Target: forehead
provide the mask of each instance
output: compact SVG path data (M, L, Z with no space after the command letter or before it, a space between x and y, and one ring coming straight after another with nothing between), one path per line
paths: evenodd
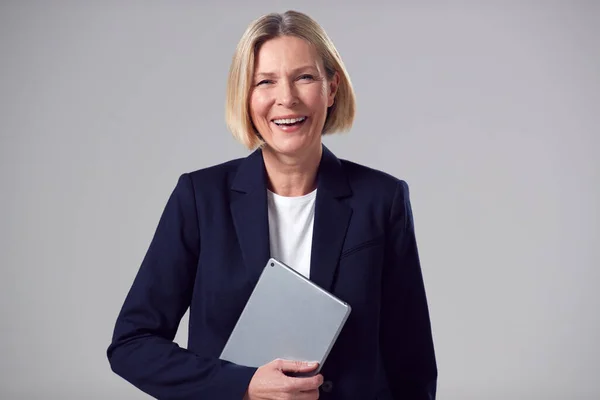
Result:
M261 72L265 69L270 69L293 68L302 65L309 65L314 67L320 69L321 60L314 46L305 40L294 36L283 36L268 40L261 45L256 55L256 72Z

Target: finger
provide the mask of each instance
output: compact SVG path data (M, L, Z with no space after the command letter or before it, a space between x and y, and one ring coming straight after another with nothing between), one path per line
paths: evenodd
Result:
M323 374L318 374L311 377L291 378L293 377L288 378L287 386L290 392L308 392L316 390L323 384Z
M318 389L317 389L309 391L299 392L295 395L292 398L296 400L312 400L319 399L319 393Z
M288 372L299 373L309 372L314 370L318 367L318 363L314 362L310 362L291 360L284 360L280 359L276 361L276 368L284 372Z

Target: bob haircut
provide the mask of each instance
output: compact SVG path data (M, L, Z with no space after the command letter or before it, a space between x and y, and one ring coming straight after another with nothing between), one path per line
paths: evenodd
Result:
M322 134L347 131L351 128L354 120L356 104L354 90L349 76L340 55L332 42L322 27L314 20L305 14L291 10L282 14L276 13L271 13L258 18L249 25L238 44L231 63L227 84L225 117L227 126L235 138L249 149L253 149L264 144L251 119L249 108L249 99L252 87L255 64L255 57L262 44L271 39L283 36L294 36L305 40L312 45L320 56L328 79L332 78L337 70L340 80L333 106L329 107L323 129Z

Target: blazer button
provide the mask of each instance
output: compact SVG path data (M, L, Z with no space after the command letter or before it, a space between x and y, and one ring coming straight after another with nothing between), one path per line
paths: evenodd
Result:
M333 387L333 383L330 381L324 381L322 385L321 384L321 388L324 392L329 393L332 391Z

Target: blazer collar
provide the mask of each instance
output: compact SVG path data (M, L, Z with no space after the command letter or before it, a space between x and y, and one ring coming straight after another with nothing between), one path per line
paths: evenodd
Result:
M347 178L340 161L325 145L322 145L322 155L317 174L317 188L319 192L324 191L336 198L348 196L352 193ZM244 193L250 193L256 190L266 190L267 186L267 180L265 167L261 149L259 148L244 159L238 168L231 186L232 190Z

